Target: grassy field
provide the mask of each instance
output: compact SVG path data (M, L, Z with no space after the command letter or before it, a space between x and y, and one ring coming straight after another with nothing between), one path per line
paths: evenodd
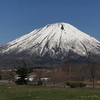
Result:
M96 89L84 88L69 88L53 87L44 87L28 86L20 86L14 85L0 84L0 100L100 100L100 89Z

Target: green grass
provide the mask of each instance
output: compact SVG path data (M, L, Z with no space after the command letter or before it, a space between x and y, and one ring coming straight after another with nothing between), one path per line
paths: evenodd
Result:
M6 85L0 85L0 100L100 100L100 90L98 89L82 88L68 88L52 87L44 87L28 86L24 86L10 85L4 84Z

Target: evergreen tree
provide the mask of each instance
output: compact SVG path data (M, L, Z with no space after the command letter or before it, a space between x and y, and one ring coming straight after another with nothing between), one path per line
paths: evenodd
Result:
M22 85L27 84L27 81L28 69L26 65L26 62L24 60L23 65L22 67L18 67L16 73L18 75L18 79L14 82L17 84Z

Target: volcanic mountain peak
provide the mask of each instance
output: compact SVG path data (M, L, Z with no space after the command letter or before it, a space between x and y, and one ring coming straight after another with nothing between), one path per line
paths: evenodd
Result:
M87 52L88 51L93 53L94 54L100 54L100 42L98 41L94 38L88 35L83 32L82 32L73 26L67 23L66 23L60 22L62 23L57 23L46 25L45 27L38 29L35 30L31 32L30 33L23 36L4 45L0 47L0 53L4 53L8 54L14 52L18 53L25 52L26 52L31 55L36 54L40 56L43 56L48 53L50 56L59 55L62 57L68 54L69 51L71 51L78 54L82 56L85 56Z

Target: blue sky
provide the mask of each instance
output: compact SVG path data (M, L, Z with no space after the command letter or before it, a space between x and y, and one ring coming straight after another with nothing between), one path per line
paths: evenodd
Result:
M94 37L100 41L100 0L0 0L0 45L4 44L21 36L37 28L39 28L44 26L47 24L49 24L59 22L64 22L69 23L76 27L82 31Z

